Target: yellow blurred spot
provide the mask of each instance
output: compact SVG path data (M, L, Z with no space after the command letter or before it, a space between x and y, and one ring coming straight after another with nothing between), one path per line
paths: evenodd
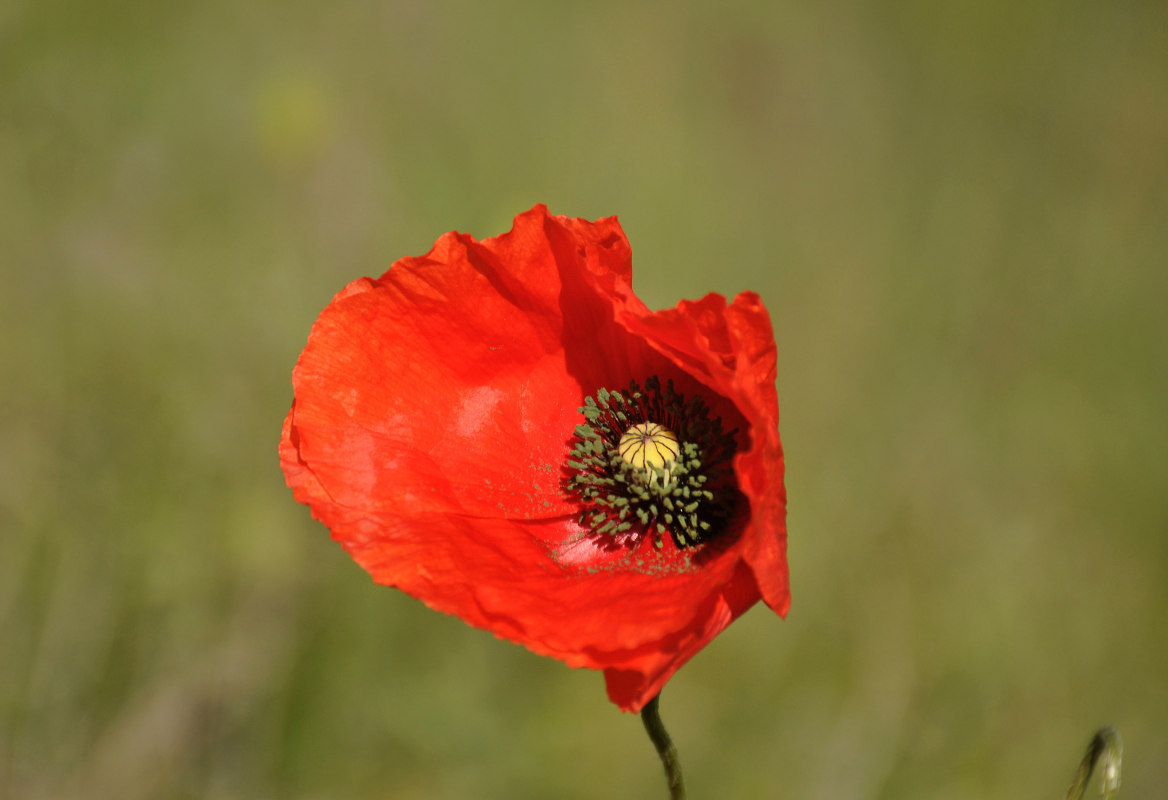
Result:
M255 132L261 155L279 165L296 166L312 159L326 146L331 134L333 114L328 93L320 81L309 76L296 74L282 74L261 88L255 100Z

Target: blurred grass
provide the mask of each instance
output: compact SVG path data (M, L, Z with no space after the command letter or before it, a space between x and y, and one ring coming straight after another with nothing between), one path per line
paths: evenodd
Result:
M599 674L571 671L372 585L284 489L274 452L293 364L316 314L344 283L425 249L448 228L492 236L536 201L573 216L619 214L634 247L638 291L654 307L713 291L759 290L775 318L789 475L793 610L786 623L755 609L674 678L661 705L696 797L961 798L1059 796L1091 731L1110 721L1128 744L1122 797L1160 797L1168 787L1168 322L1168 11L1156 3L763 4L535 3L142 4L15 1L0 8L0 714L0 796L13 798L642 797L662 794L660 768L638 722L606 703Z

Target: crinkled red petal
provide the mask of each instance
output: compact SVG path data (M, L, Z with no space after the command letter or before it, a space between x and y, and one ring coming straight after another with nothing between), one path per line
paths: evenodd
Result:
M571 665L605 670L611 699L627 710L639 710L677 668L761 597L780 614L786 612L785 510L774 385L774 344L765 310L753 295L741 295L728 307L719 295L653 314L631 293L631 254L615 217L593 223L550 215L541 205L516 218L512 232L480 243L465 235L445 234L425 257L399 260L381 279L354 281L321 313L293 374L295 402L286 420L280 450L285 476L295 495L378 582L398 587L437 609ZM684 393L699 391L730 426L748 433L734 466L751 509L724 545L696 561L667 544L660 553L646 540L631 551L604 549L576 521L579 510L562 491L564 463L583 398L601 386L619 387L651 375L672 378Z
M743 292L728 307L722 295L710 294L698 302L682 301L677 307L646 316L630 312L625 323L663 353L668 353L678 366L697 376L708 388L733 401L748 423L749 447L740 449L735 464L739 487L751 502L751 533L742 540L741 554L755 571L763 600L775 611L784 617L789 608L790 596L786 555L786 500L783 453L778 433L778 405L776 388L776 351L770 318L758 295Z

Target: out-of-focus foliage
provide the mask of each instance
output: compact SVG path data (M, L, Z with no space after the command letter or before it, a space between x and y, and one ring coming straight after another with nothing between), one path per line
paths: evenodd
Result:
M674 678L661 703L695 797L914 798L1059 797L1092 730L1110 721L1127 742L1123 798L1168 792L1168 165L1168 5L1143 2L678 3L266 2L148 3L8 0L0 9L0 793L13 798L579 798L663 796L662 774L639 723L605 701L601 677L532 655L371 583L284 488L274 449L290 396L289 373L315 315L347 281L424 250L447 228L492 236L538 200L574 217L618 214L634 246L637 288L656 307L712 291L759 290L772 312L780 348L781 425L788 452L793 609L786 623L759 609L743 618Z

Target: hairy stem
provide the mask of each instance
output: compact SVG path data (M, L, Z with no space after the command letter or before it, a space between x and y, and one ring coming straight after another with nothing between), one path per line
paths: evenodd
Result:
M671 800L685 800L686 794L677 750L663 724L659 712L659 695L655 695L644 707L641 713L642 720L646 730L663 763L669 788Z

